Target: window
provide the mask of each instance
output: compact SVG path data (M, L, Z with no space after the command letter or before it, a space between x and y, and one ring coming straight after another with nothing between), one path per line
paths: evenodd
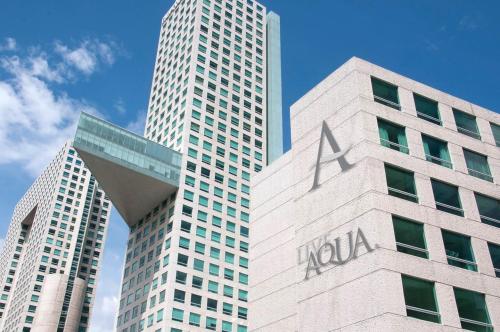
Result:
M232 304L226 303L224 301L223 306L223 314L229 315L233 315L232 314L233 307Z
M193 276L192 281L192 286L195 288L200 289L202 288L203 280L201 277Z
M489 250L492 262L495 272L496 277L500 277L500 245L495 244L491 243L488 243Z
M425 237L424 232L424 228L423 224L418 223L397 217L393 215L393 225L394 229L397 248L398 251L408 254L424 258L428 258L428 251L426 247Z
M422 134L422 138L423 144L426 160L431 162L445 167L452 168L451 158L448 149L447 142L438 139Z
M488 164L487 157L481 154L465 149L463 149L465 159L468 170L469 175L491 182L493 182L493 178L491 175L490 169Z
M415 202L418 202L418 199L415 186L413 172L408 171L385 164L385 170L387 183L389 195L401 198Z
M454 214L460 216L465 216L461 205L458 189L458 187L442 182L438 181L434 179L431 179L432 187L435 201L436 205L436 209L446 212Z
M469 114L458 110L453 108L453 112L458 132L462 133L469 136L480 140L481 138L477 125L475 116Z
M179 303L184 303L185 299L185 291L175 289L174 292L174 301L181 302Z
M209 281L208 284L208 291L216 294L218 293L218 283L214 281Z
M206 328L210 330L216 330L216 319L211 317L206 317Z
M468 290L458 288L454 288L455 298L462 328L469 330L476 331L493 332L493 328L490 322L489 314L486 306L484 294L479 293Z
M500 200L489 197L481 194L475 193L475 197L479 212L481 220L481 222L497 227L500 227Z
M186 282L186 280L187 274L183 272L179 271L177 271L176 274L176 282L180 283L181 284L185 284Z
M409 152L407 141L405 133L405 128L380 119L378 119L379 134L380 138L381 145L404 153L408 154Z
M429 281L424 280L403 275L402 280L407 316L438 323L440 323L440 316L435 296L434 283Z
M477 271L477 265L475 261L471 245L470 237L463 235L442 230L442 234L443 240L448 262L448 264L458 267L473 271Z
M191 305L197 307L201 307L201 300L202 300L201 296L195 294L191 294Z
M217 311L217 300L208 298L207 301L207 309L213 311Z
M232 330L232 324L231 322L223 321L222 322L222 332L231 332Z
M183 320L183 310L178 309L174 308L173 307L172 314L172 320L180 322L184 321Z
M400 110L399 100L398 93L398 87L389 83L373 77L371 77L372 89L374 96L374 100L377 102L395 109Z
M189 324L195 326L200 326L200 315L195 313L190 313L189 320Z
M441 125L441 122L438 107L438 103L435 101L420 95L413 93L416 110L418 117L438 125Z
M500 147L500 125L494 124L495 123L490 123L490 127L491 127L494 138L497 146Z

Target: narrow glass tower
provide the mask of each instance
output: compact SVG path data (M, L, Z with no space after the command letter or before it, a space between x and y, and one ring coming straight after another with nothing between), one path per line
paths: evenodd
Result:
M129 219L130 232L123 275L117 330L130 332L137 331L247 331L248 293L249 277L248 273L250 185L251 176L282 153L281 124L281 86L279 18L276 14L267 14L266 8L254 1L220 0L178 0L162 19L161 29L144 136L150 141L157 142L180 154L179 175L176 191L165 191L164 197L156 195L156 204L136 219Z

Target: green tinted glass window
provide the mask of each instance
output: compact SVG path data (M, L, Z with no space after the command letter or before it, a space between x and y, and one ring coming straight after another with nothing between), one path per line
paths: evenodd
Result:
M180 290L176 289L174 291L174 301L184 303L185 301L185 291Z
M182 237L180 237L179 244L180 247L182 248L189 249L189 244L190 240L186 238Z
M462 133L469 136L480 140L481 138L477 125L475 116L469 114L458 110L453 108L453 112L458 132Z
M193 268L198 271L203 271L204 267L204 263L203 260L197 259L195 258L193 262Z
M485 300L484 294L479 293L468 290L458 288L454 288L455 298L462 328L468 330L480 332L493 332Z
M371 77L372 88L375 101L390 107L400 110L399 100L398 93L398 87L387 82L381 80L374 77Z
M223 321L222 322L222 331L225 332L231 332L232 330L232 324L231 322Z
M196 326L200 326L200 315L195 313L190 313L189 322L190 325Z
M439 210L450 213L460 216L465 216L461 205L458 187L433 179L431 179L432 187L437 210Z
M405 133L405 128L389 122L379 119L378 120L379 133L381 145L407 154L409 153L408 145Z
M452 168L452 165L447 143L447 142L422 134L422 138L423 144L426 160L431 162L445 167Z
M471 245L470 237L463 235L443 230L442 229L442 234L443 240L448 262L448 264L462 268L472 271L477 271L477 267Z
M418 202L418 199L415 186L414 180L414 176L413 172L408 171L392 166L386 164L385 169L388 191L390 195L408 200L415 202Z
M420 95L413 93L416 110L418 117L430 122L441 125L440 115L438 108L438 103L435 101Z
M440 323L440 316L435 296L434 283L429 281L424 280L407 276L402 276L402 281L407 314L408 316L437 323Z
M191 305L195 307L201 307L202 297L200 295L192 294L191 295Z
M184 314L183 310L178 309L174 308L173 307L172 314L172 320L180 322L184 321L183 320L183 314Z
M475 197L480 216L482 222L496 227L500 227L500 200L476 193L475 192Z
M466 149L463 149L465 159L469 174L475 177L491 182L493 182L493 178L491 174L487 158L486 156Z
M216 320L215 318L207 317L206 320L206 328L210 330L216 330Z
M393 215L393 223L394 229L397 248L398 251L409 254L424 258L428 258L428 251L426 247L425 237L423 224L418 223L397 217Z
M495 244L491 243L488 243L489 250L494 269L495 271L495 275L500 278L500 245Z
M500 245L491 243L488 243L488 249L490 250L491 262L493 263L493 267L495 270L495 275L500 278Z
M495 123L490 123L490 127L491 127L494 138L497 146L500 147L500 125L494 124Z

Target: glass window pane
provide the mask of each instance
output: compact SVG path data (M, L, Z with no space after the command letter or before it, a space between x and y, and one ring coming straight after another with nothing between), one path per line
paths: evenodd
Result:
M426 160L445 167L452 168L451 158L448 149L447 142L422 134L422 139L425 153L426 157Z
M469 114L458 110L453 108L453 112L457 128L458 131L464 134L477 139L481 139L477 125L475 116Z
M448 231L442 230L442 235L445 249L448 260L448 264L458 267L473 271L477 271L477 267L471 245L470 237L465 236L460 234L454 233Z
M182 322L183 320L183 310L178 309L174 308L173 307L172 314L172 320Z
M488 164L487 157L481 154L473 152L467 149L463 149L465 159L469 174L475 177L488 181L493 182L493 178L491 175L490 169Z
M405 133L405 128L389 122L379 119L378 120L379 134L381 142L381 145L408 154L409 152L407 141Z
M416 202L418 201L414 181L413 173L396 167L390 166L386 164L385 167L386 177L389 193L390 195Z
M190 325L199 326L200 326L200 315L199 315L195 313L190 313L189 322Z
M418 117L428 121L436 124L441 125L441 122L438 107L438 103L435 101L420 95L413 93L416 110Z
M434 197L436 204L436 209L457 215L462 216L464 215L461 205L458 189L458 187L442 182L432 179L431 180Z
M454 292L462 328L474 331L494 331L490 324L490 320L485 301L484 294L479 293L468 290L458 288L454 288ZM480 324L474 322L484 323ZM482 325L486 323L486 326Z
M494 124L495 123L490 123L490 124L495 141L497 146L500 147L500 125Z
M413 255L424 258L428 258L428 254L427 252L423 225L418 223L407 220L394 216L393 217L393 223L397 245L397 250L401 252Z
M373 92L375 101L385 105L399 110L400 109L398 93L398 87L386 82L373 77L371 77L372 87Z
M207 317L206 320L206 328L210 330L216 330L216 319L209 317Z
M497 277L500 277L500 245L497 245L492 243L488 243L489 250L494 269L495 269L495 273Z
M500 227L500 200L476 193L475 194L476 201L481 219L481 222L497 227Z
M420 319L438 323L440 322L440 317L434 291L434 283L424 280L407 276L402 276L403 289L406 307L408 316Z

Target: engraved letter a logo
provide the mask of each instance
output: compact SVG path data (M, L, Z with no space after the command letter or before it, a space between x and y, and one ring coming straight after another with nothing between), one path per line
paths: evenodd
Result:
M317 158L315 166L315 170L314 181L312 187L309 191L312 191L319 187L318 181L319 181L320 168L321 164L335 160L337 160L343 172L354 166L348 163L345 158L345 154L350 150L352 146L349 146L346 150L342 151L336 141L331 131L325 121L323 121L322 126L320 141ZM324 140L325 136L334 154L329 156L321 161L321 158L323 151Z

